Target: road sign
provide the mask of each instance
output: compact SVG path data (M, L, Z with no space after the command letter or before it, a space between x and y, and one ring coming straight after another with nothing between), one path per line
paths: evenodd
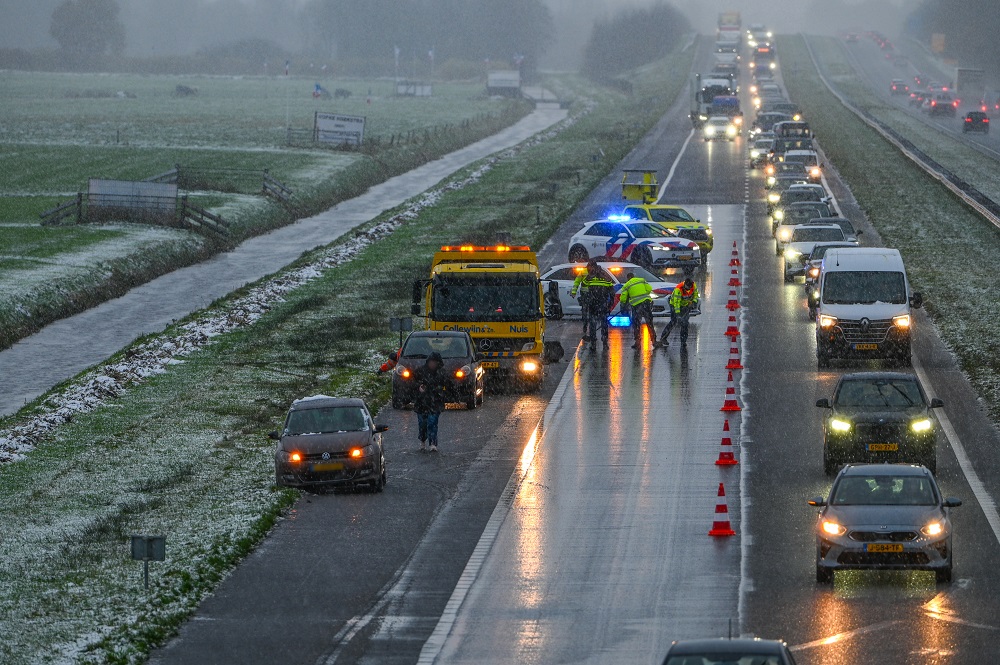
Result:
M143 561L144 565L144 585L148 590L149 572L148 565L150 561L165 561L165 536L135 535L131 535L131 555L133 560Z

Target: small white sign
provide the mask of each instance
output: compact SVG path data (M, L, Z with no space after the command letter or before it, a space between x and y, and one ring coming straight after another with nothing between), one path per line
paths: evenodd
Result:
M314 135L317 142L341 145L359 146L363 143L366 119L365 117L344 115L334 113L316 112L314 123Z

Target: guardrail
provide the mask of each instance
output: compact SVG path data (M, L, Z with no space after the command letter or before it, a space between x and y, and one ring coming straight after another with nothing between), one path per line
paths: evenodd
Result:
M858 108L844 97L830 82L823 72L807 37L802 35L804 43L819 77L822 82L841 104L897 148L900 152L928 174L940 182L968 206L996 228L1000 229L1000 205L971 185L941 165L915 146L907 139L868 112Z

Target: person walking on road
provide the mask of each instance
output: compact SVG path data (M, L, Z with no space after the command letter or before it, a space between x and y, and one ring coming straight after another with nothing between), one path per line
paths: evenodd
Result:
M628 306L631 310L631 322L634 339L633 349L640 349L644 332L643 323L648 323L655 346L656 335L653 327L652 306L652 286L643 278L637 277L631 271L627 276L627 282L623 285L621 293L621 302L623 307Z
M675 325L680 327L681 349L686 348L689 331L689 321L691 313L699 303L699 291L693 280L689 277L675 287L668 300L671 311L671 317L661 335L660 346L667 346L669 336Z
M598 329L602 335L603 345L605 349L609 348L609 330L608 317L610 313L614 289L614 284L595 261L588 264L588 273L581 283L587 294L586 301L581 303L585 320L589 321L590 339L590 349L595 351Z
M427 444L431 452L438 452L438 427L440 414L444 410L446 402L446 393L448 389L448 378L444 370L442 356L436 352L429 353L424 365L415 370L415 382L418 388L414 403L414 409L418 418L418 437L421 443L421 451L426 450Z
M596 267L596 260L589 261L585 270L579 270L569 294L573 298L579 297L579 301L581 308L581 315L583 328L582 333L582 341L586 342L590 340L590 318L587 314L588 296L589 289L586 282L592 266Z

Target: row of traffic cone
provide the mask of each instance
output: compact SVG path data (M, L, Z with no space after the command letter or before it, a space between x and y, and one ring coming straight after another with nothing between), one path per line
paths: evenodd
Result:
M725 402L720 410L724 412L738 412L742 410L737 400L733 371L743 369L736 338L741 337L735 312L741 308L736 289L742 285L738 270L741 265L737 244L734 240L730 264L731 270L729 299L726 306L730 313L727 329L724 334L732 341L728 362L725 368L728 372ZM714 521L708 535L714 537L725 537L737 535L730 522L724 484L720 482L718 487ZM738 464L733 451L733 446L730 434L730 425L727 417L724 423L719 455L715 462L716 466L732 466Z

